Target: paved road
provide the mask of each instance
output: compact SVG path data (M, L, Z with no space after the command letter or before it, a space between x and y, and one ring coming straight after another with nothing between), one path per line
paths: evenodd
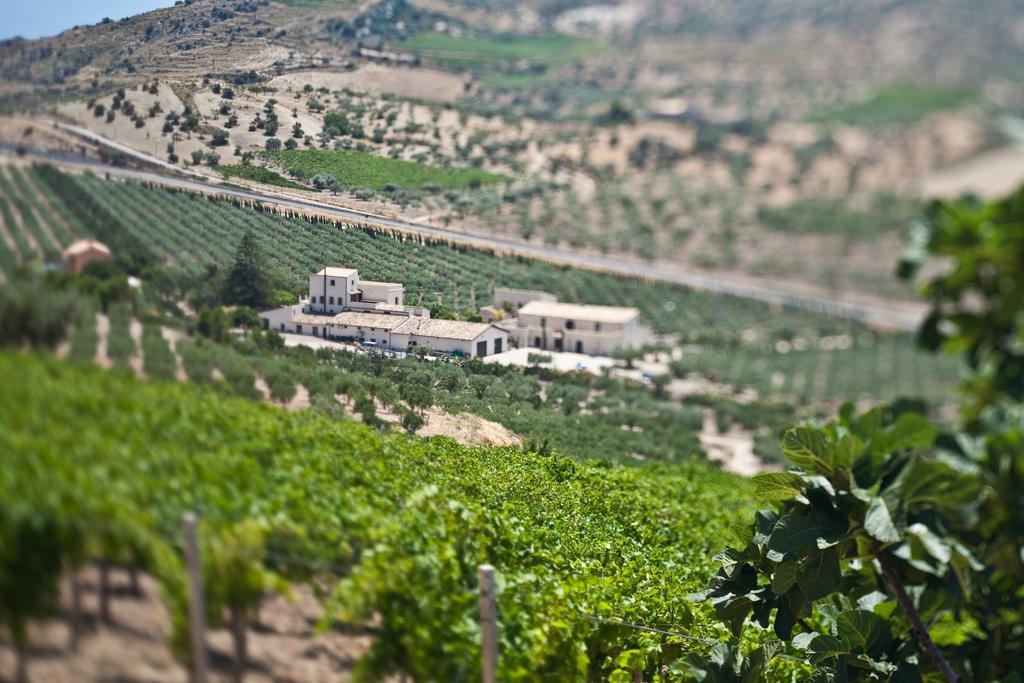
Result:
M322 203L311 199L297 198L268 191L243 190L210 183L203 180L114 167L79 157L28 150L29 155L92 170L97 173L133 179L173 188L217 194L249 201L257 201L319 214L336 219L386 227L397 231L457 242L473 247L496 250L570 266L680 285L700 290L725 294L837 316L892 330L912 331L917 328L924 314L925 306L876 300L860 301L851 296L842 298L808 291L798 285L788 286L747 278L695 273L680 268L669 268L598 255L573 252L547 246L526 244L496 237L470 234ZM100 144L104 144L140 160L166 167L166 163L86 130L64 124L55 125ZM10 148L14 145L0 143L2 147Z
M98 134L85 128L55 121L43 121L49 123L58 128L88 140L96 144L104 146L148 164L162 168L171 173L188 175L201 179L206 177L201 173L177 166L159 158L138 151L128 146Z

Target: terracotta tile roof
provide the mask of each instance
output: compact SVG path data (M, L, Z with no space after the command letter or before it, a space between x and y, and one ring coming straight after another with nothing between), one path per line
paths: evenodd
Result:
M491 325L487 323L481 323L439 319L431 319L420 317L413 317L393 332L404 335L462 340L473 340L490 329Z
M321 276L326 275L330 277L337 277L346 278L357 273L357 269L333 267L326 267L313 274Z
M393 331L408 319L403 315L393 315L377 313L347 311L333 315L323 315L304 313L295 314L292 321L299 324L322 325L343 325L351 327L363 327Z

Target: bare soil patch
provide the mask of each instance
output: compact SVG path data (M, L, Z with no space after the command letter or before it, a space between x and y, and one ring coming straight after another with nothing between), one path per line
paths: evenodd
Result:
M462 445L475 446L493 446L522 445L521 437L499 424L469 413L449 414L438 408L427 408L422 414L425 423L415 434L420 437L443 436L451 438ZM381 420L400 429L402 415L376 401L376 416ZM351 398L340 393L336 398L350 418L361 421L361 417L355 410Z
M1005 196L1024 183L1024 145L994 150L949 167L925 174L917 182L923 195L930 198L954 198L966 193L972 193L985 198L993 198Z
M139 377L145 377L144 366L144 361L142 347L142 336L143 326L141 322L134 318L130 322L129 329L130 335L135 347L135 352L129 359L129 363L135 375Z
M502 425L469 413L449 414L437 409L425 410L425 424L416 434L423 437L436 436L447 436L464 445L507 446L522 446L522 438Z
M464 91L465 77L436 69L422 68L406 68L376 64L364 64L352 71L331 72L327 71L293 72L276 77L268 84L281 90L300 89L308 83L315 88L325 87L332 91L345 89L376 94L391 94L405 98L447 102L455 101Z
M65 582L59 613L52 619L34 623L30 629L29 676L34 683L79 683L89 681L117 681L121 683L186 683L189 673L174 659L169 648L170 618L161 600L158 583L148 575L139 574L139 595L132 592L127 571L112 570L111 621L105 624L99 617L98 570L89 568L79 573L83 592L83 634L76 653L69 648L71 604L70 581ZM333 683L348 681L353 663L368 649L372 637L366 632L342 632L336 629L317 634L315 627L322 611L308 586L296 586L291 599L280 597L269 598L260 609L258 624L248 632L249 664L246 679L249 683L287 682ZM213 682L230 681L233 656L230 634L224 629L211 629L209 636ZM14 653L9 641L0 639L0 673L14 672Z
M187 381L188 378L185 370L183 361L177 347L178 342L184 338L187 342L188 337L185 333L178 329L161 326L161 335L168 344L173 355L174 355L176 367L175 372L175 378L179 381Z
M727 471L745 476L751 476L770 469L754 452L754 442L752 434L734 425L726 433L720 433L716 427L713 410L705 411L703 428L699 435L700 441L708 453L709 459L722 463L722 467Z
M108 338L110 330L110 320L105 314L99 313L96 316L96 326L98 339L95 360L97 364L106 369L110 368L112 364L108 354Z

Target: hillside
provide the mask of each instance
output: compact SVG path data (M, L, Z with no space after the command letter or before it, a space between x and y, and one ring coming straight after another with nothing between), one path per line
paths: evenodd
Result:
M74 29L54 38L0 43L0 109L13 115L0 121L7 144L77 151L82 145L45 139L49 119L73 123L193 173L340 204L509 239L731 275L785 279L824 288L910 298L913 292L890 278L907 224L933 190L948 194L975 187L969 162L994 148L1008 154L1010 167L1024 167L1008 131L1024 110L1017 81L1024 58L1024 29L1011 2L870 2L843 9L821 0L790 3L626 2L616 5L395 0L355 3L198 0L116 22Z
M0 679L21 683L473 683L1020 682L1024 664L1024 232L1024 191L989 201L1024 178L1024 14L1017 0L181 0L165 8L36 40L0 40Z
M205 69L215 70L219 60L221 70L230 71L271 68L275 61L288 60L285 40L290 27L301 24L305 17L294 7L262 0L243 2L228 0L203 0L199 2L186 2L116 21L105 20L97 25L76 27L54 37L30 41L19 39L4 41L0 49L0 74L7 81L30 83L37 86L86 86L92 80L129 78L136 74L151 77L191 76ZM331 3L336 9L344 11L347 3Z
M245 207L221 200L85 175L63 174L47 166L0 166L0 266L4 277L13 278L17 261L41 261L77 236L94 236L118 246L126 263L159 265L161 269L148 273L155 289L137 307L163 306L163 313L178 317L174 298L204 295L209 274L228 267L244 230L251 230L269 259L287 301L294 301L322 258L353 266L369 277L405 283L407 301L431 307L444 315L470 315L489 302L495 286L548 290L564 301L634 306L666 344L642 368L649 375L671 374L667 391L673 402L651 401L646 387L619 392L595 385L596 380L565 379L563 399L535 382L509 377L484 398L444 389L446 382L435 382L436 401L450 411L468 410L497 421L527 438L549 439L575 454L604 439L623 447L611 459L679 457L695 450L692 432L700 429L699 407L709 407L709 395L737 406L718 406L723 431L733 422L753 430L759 455L777 459L776 432L794 411L815 410L852 396L869 402L924 395L936 409L952 402L951 384L959 369L953 360L917 352L909 335L879 332L825 315L772 306L732 297L584 271L446 244L410 240L359 224L311 221L276 213L263 206ZM517 403L545 403L556 412L538 432L541 416ZM598 418L616 431L598 428ZM642 381L640 369L629 376ZM415 364L402 373L416 374Z
M192 386L154 381L143 383L121 374L18 354L0 353L0 376L10 378L0 399L0 423L18 427L0 431L0 452L19 454L1 469L0 497L5 503L0 533L20 533L17 543L34 543L34 533L60 529L57 557L75 566L77 543L102 543L110 560L136 554L160 579L171 615L184 608L180 560L169 551L177 544L181 512L201 510L203 544L252 524L263 530L256 556L290 582L321 586L326 619L360 626L375 621L373 644L359 667L368 673L406 672L417 678L478 677L478 655L471 626L476 614L476 564L487 561L499 567L503 679L528 680L542 674L562 681L615 668L609 657L644 643L644 633L604 625L590 617L673 625L707 637L722 634L706 609L685 601L685 594L703 587L713 568L708 552L720 544L731 521L752 511L746 482L695 464L672 470L606 468L504 448L465 448L445 439L420 440L380 434L352 422L331 420L310 412L286 412ZM4 573L0 581L29 580L20 588L53 592L57 576L41 568L32 578ZM661 651L665 662L705 645L681 640ZM328 568L310 575L309 566Z

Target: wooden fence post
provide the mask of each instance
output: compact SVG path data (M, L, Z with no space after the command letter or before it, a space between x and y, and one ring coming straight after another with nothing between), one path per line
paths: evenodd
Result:
M190 629L192 662L191 683L207 683L209 668L208 653L206 641L205 606L200 560L196 528L197 520L194 513L188 512L182 516L185 557L189 588L189 625Z
M81 624L82 602L82 588L77 569L73 567L70 573L71 589L70 641L70 649L74 652L78 651L82 628Z
M110 567L109 562L104 558L99 559L100 607L100 618L103 623L111 623L110 604L111 595L110 582Z
M496 683L496 676L498 657L496 601L494 579L495 568L491 565L485 564L478 567L479 600L480 608L480 623L482 642L482 683Z

